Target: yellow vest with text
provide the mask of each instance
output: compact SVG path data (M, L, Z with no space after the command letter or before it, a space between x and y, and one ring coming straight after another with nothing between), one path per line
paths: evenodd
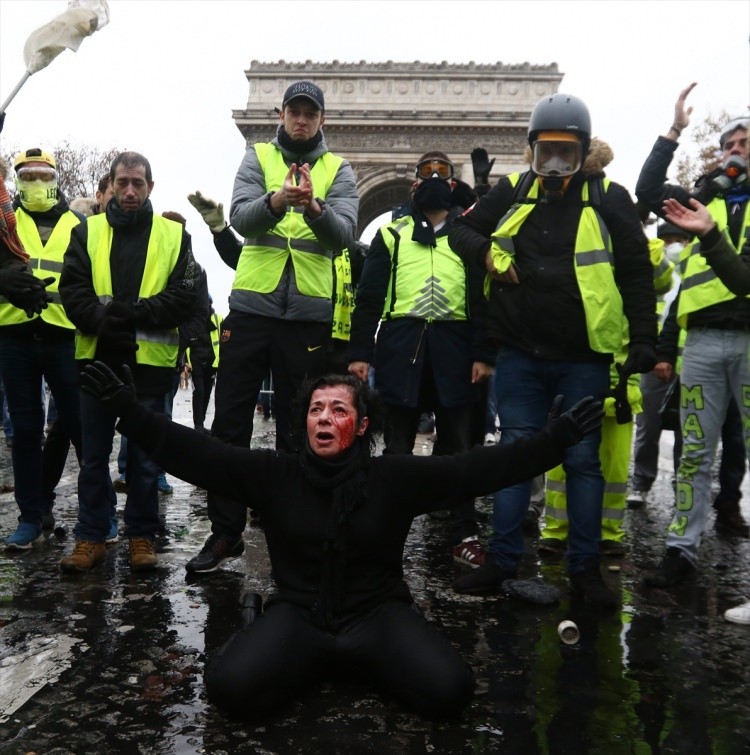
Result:
M696 239L692 244L683 251L680 260L681 276L682 276L677 319L681 328L686 329L690 314L715 304L737 298L719 279L700 251L700 240ZM706 206L721 233L727 226L727 204L723 197L716 197ZM750 201L745 206L743 222L740 233L740 250L750 239Z
M215 328L216 329L211 331L212 349L213 347L214 359L212 365L216 369L219 364L219 358L221 331L221 327L223 320L222 316L215 312L211 316L211 321Z
M447 235L437 236L435 247L413 240L414 220L412 216L405 216L389 223L381 229L381 235L391 257L391 274L381 319L386 320L402 317L411 317L431 321L468 321L466 285L466 269L461 259L449 248Z
M624 315L622 299L614 277L614 261L610 234L599 212L589 202L589 180L582 185L581 194L583 205L578 226L574 250L575 273L584 308L589 345L594 352L615 354L623 350L628 341L628 324ZM514 238L536 205L532 203L515 203L501 219L491 238L493 259L505 257L515 258ZM538 197L539 181L535 180L529 190L527 197L534 200ZM521 174L509 174L508 179L514 187L517 183ZM602 189L606 192L610 182L604 178Z
M11 325L27 322L40 316L48 324L70 330L74 330L74 326L66 316L58 291L59 280L62 269L64 254L68 247L72 229L81 222L74 212L68 211L61 215L45 245L42 241L34 219L20 207L15 210L18 234L30 258L28 264L34 275L41 279L51 277L55 279L46 289L52 300L40 314L28 319L24 311L12 305L5 298L0 299L0 326Z
M302 207L288 207L282 219L272 228L260 237L247 240L240 257L232 289L248 290L259 293L271 293L278 285L290 256L294 270L297 288L302 295L331 299L333 295L332 251L323 247L305 221ZM271 143L257 143L254 147L265 178L266 192L274 192L282 187L289 170L280 150ZM311 167L311 179L317 195L324 199L335 178L343 159L326 151Z
M333 303L332 338L345 341L350 341L352 311L354 307L354 294L352 280L351 262L349 253L346 248L342 253L334 258L334 265L335 287Z
M183 229L181 224L154 214L147 249L144 271L139 291L139 299L149 298L163 291L178 260L182 242ZM87 248L91 263L93 288L102 303L110 302L113 297L110 257L114 229L107 222L105 213L87 218L88 239ZM136 364L160 367L175 367L177 361L179 340L177 327L159 330L136 329L136 341L139 347L136 353ZM76 339L76 359L94 359L98 337L78 333Z

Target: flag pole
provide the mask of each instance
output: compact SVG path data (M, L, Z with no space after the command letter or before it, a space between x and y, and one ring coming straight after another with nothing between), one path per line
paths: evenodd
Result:
M18 83L8 97L3 103L0 107L0 114L4 113L10 103L15 97L22 87L30 77L31 73L28 71L26 71Z

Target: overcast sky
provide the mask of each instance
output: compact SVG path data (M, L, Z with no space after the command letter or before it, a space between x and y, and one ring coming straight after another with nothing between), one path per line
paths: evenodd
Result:
M187 217L197 259L208 271L210 288L219 311L225 311L233 274L217 257L207 230L185 196L197 188L228 206L234 177L246 146L231 117L232 110L245 108L249 90L244 72L254 59L264 62L399 61L557 64L564 77L559 90L579 95L590 107L594 133L612 146L615 156L607 175L632 191L641 165L657 135L669 128L677 93L692 80L700 82L691 95L694 125L710 113L744 114L750 101L750 4L747 0L588 2L436 0L270 0L109 0L110 24L83 42L77 53L66 50L45 69L32 76L9 107L0 149L52 146L62 140L138 150L152 161L155 184L152 200L157 211L175 210ZM0 0L0 103L24 74L23 46L30 33L66 9L66 0Z

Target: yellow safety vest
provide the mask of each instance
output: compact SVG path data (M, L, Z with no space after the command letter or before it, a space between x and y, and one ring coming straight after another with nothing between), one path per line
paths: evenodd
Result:
M737 298L720 280L700 251L700 240L696 239L691 245L683 250L680 260L682 280L677 316L678 323L683 329L687 327L688 318L690 314L715 304ZM727 205L723 197L716 197L706 206L721 232L727 227ZM740 235L740 250L750 239L750 203L746 203Z
M139 291L139 299L151 297L163 291L178 260L182 242L183 229L181 224L154 214L149 238L143 275ZM113 296L110 261L113 231L104 214L87 218L88 240L87 249L91 262L93 287L101 302L106 303L112 300ZM136 353L136 363L160 367L175 367L177 361L179 340L177 327L159 330L136 330L136 341L139 347ZM98 337L78 333L76 337L76 359L94 359Z
M401 317L410 317L429 321L468 321L466 269L461 259L449 248L447 235L438 236L434 247L413 240L414 220L413 216L405 216L385 225L381 230L381 235L391 257L391 275L381 319L386 320Z
M241 253L232 289L247 290L262 293L269 293L275 290L279 283L288 260L291 256L297 287L300 293L306 296L331 299L333 294L332 251L321 245L303 217L303 207L288 207L284 216L275 226L262 236L246 240ZM254 147L263 172L267 191L274 192L281 188L289 170L280 150L271 143L257 143ZM325 198L343 161L341 157L326 152L316 160L311 170L311 179L318 195Z
M610 234L600 214L589 202L589 180L583 183L581 194L583 205L578 227L574 251L575 272L586 318L589 346L594 352L615 354L623 350L628 341L628 324L624 315L622 299L614 277L614 263ZM514 238L529 215L536 207L536 203L515 203L503 216L491 238L492 257L498 270L506 270L515 256ZM528 198L534 199L538 197L539 182L536 178L528 193ZM509 180L514 187L520 178L520 173L508 175ZM603 183L605 193L610 183L606 178Z
M24 311L12 305L4 297L0 298L0 324L4 326L22 323L38 317L51 325L71 330L75 327L66 316L58 291L59 278L62 270L64 254L68 247L72 229L82 221L71 210L61 214L45 246L42 241L36 224L31 216L20 207L15 210L18 234L30 258L28 264L34 275L41 279L53 277L54 281L45 289L52 299L46 309L42 310L41 314L28 318Z
M345 341L350 341L352 311L354 307L354 293L352 279L351 262L349 253L346 248L342 253L334 258L335 287L333 305L332 338Z

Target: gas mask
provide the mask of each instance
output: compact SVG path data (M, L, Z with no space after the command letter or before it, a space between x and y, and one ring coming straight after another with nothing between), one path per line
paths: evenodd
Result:
M706 204L717 195L724 195L735 187L740 187L748 182L748 170L746 161L735 154L727 158L718 169L701 178L696 184L698 191L696 197L700 202Z
M570 182L573 175L581 169L583 155L583 148L581 143L573 133L549 131L540 133L538 139L532 144L532 170L539 178L540 185L546 199L551 200L562 197Z

